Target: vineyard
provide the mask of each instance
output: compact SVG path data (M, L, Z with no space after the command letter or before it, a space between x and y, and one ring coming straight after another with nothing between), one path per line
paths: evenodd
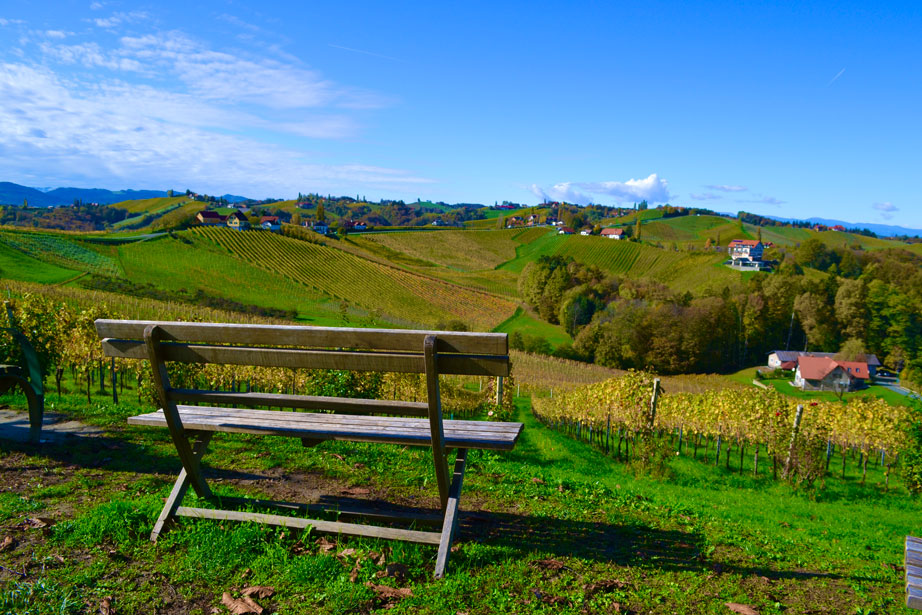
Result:
M98 251L89 248L76 240L72 240L61 235L46 233L31 233L3 231L0 235L0 242L34 258L67 268L112 276L120 275L121 269L116 261Z
M739 457L738 468L742 472L745 450L749 447L754 456L753 471L757 473L759 455L762 450L772 459L773 474L778 472L779 457L797 455L802 479L811 482L829 470L832 459L840 457L844 475L849 455L856 457L863 477L870 460L889 469L897 454L906 447L903 426L910 422L909 411L905 406L892 406L879 399L859 398L848 402L816 401L798 407L797 401L772 391L742 388L713 390L697 393L670 392L670 383L663 382L664 393L652 393L657 386L652 375L644 372L629 372L623 376L579 388L553 398L535 399L535 414L544 423L590 441L606 451L621 457L624 443L626 457L638 434L646 430L668 437L675 453L696 456L702 445L705 462L713 443L715 463L720 463L721 450L726 457L725 464L730 467L730 451L734 446Z
M675 243L682 249L686 243L702 244L709 238L716 239L719 235L724 245L732 238L751 239L756 237L742 230L738 221L715 216L681 216L672 218L666 218L649 222L642 226L642 235L644 240Z
M504 262L515 258L516 241L512 240L520 231L512 229L492 231L463 231L417 232L366 234L363 239L384 245L397 252L402 252L412 257L435 263L442 266L464 271L492 269Z
M196 228L193 233L215 243L241 259L343 301L383 313L388 320L409 325L420 324L430 325L447 318L458 319L478 329L489 330L515 310L515 304L503 298L421 276L402 269L367 260L343 251L274 234L259 232L242 233L228 229Z

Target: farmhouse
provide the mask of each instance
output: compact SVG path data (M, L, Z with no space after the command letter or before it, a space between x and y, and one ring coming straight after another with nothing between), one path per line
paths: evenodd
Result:
M218 226L226 224L226 217L221 215L214 211L208 210L203 210L196 215L196 219L201 225L210 226Z
M313 224L305 222L305 226L310 226L314 232L322 235L326 235L329 231L329 226L325 222L319 221L312 223Z
M227 217L226 223L228 227L238 230L246 230L251 226L246 216L238 211L235 211L230 214Z
M837 353L790 351L775 350L768 355L767 367L774 369L783 369L792 370L796 369L799 357L823 357L833 359ZM859 355L860 363L867 366L868 374L872 377L876 375L877 368L881 366L879 359L873 354Z
M558 234L561 235L570 235L574 234L575 231L571 228L569 227L563 226L559 228Z
M794 384L803 390L822 391L853 391L866 385L869 375L867 363L837 361L829 357L815 357L801 356L798 361L795 377Z
M280 231L281 225L278 216L262 216L260 220L260 226L264 229L271 231L276 232Z
M728 253L733 261L741 261L743 260L753 262L761 261L764 249L762 242L755 240L732 239L728 246Z
M590 236L592 233L592 228L588 227L585 227L587 228L583 228L580 232L580 235L585 236Z
M623 238L624 234L624 230L620 228L606 228L601 230L601 236L606 238L619 240Z

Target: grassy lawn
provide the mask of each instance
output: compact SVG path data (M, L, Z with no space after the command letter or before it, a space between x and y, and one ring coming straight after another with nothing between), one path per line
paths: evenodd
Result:
M555 348L565 343L571 343L572 339L560 325L555 325L533 317L521 308L518 308L514 315L496 327L493 331L509 333L518 331L525 335L537 335L546 339Z
M49 410L104 427L104 437L31 447L0 439L0 536L13 539L0 556L0 613L98 613L106 600L120 613L224 613L223 592L236 596L247 586L272 586L272 596L255 599L270 613L653 613L724 614L728 602L750 605L760 613L902 613L902 536L918 529L919 505L893 477L885 490L881 468L869 467L867 482L859 485L855 461L849 459L846 479L836 469L811 496L772 479L764 461L760 475L738 474L734 455L730 469L684 455L673 458L668 479L636 477L623 463L537 423L530 414L528 398L517 398L518 417L526 426L518 447L510 453L472 453L461 506L466 513L446 579L433 581L434 547L364 539L328 537L249 524L183 520L155 545L146 539L179 466L166 430L127 427L124 418L140 411L133 390L125 390L119 407L100 394L89 405L82 395L48 396ZM246 494L301 501L310 494L359 497L432 507L437 499L427 450L332 441L306 449L295 439L218 434L205 458L208 476L218 495ZM22 397L13 395L2 400L22 409ZM403 590L392 594L380 586Z

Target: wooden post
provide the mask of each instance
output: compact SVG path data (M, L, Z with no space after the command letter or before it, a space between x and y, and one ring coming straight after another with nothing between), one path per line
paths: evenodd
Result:
M753 475L758 477L758 467L759 453L760 445L758 441L756 444L756 449L754 455L754 471Z
M650 404L649 426L652 430L655 420L658 398L660 386L660 378L655 378L653 382L653 391Z
M803 405L798 405L793 426L791 440L789 445L787 457L785 463L783 475L786 479L788 477L791 469L791 464L793 460L793 454L797 436L802 418L803 410Z
M496 405L501 406L502 402L503 386L503 380L504 380L502 376L498 376L496 379Z
M827 439L826 455L826 459L825 468L828 473L831 457L833 453L833 445L831 439Z
M115 361L114 356L111 360L111 372L112 394L114 404L118 406L118 399L117 378L115 365Z

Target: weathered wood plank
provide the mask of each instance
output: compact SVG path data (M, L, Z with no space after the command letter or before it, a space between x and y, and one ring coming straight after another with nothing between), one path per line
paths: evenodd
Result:
M150 537L150 541L156 542L159 536L164 530L167 524L174 516L177 509L181 503L184 497L189 485L188 475L185 468L182 468L176 481L155 524ZM211 432L202 432L192 448L197 461L199 462L213 435Z
M118 320L100 319L95 322L97 332L100 338L142 339L144 328L151 324L159 325L166 340L190 341L217 344L224 343L339 348L371 349L421 352L425 337L434 333L429 331L299 326L245 324ZM508 336L504 333L490 333L445 331L435 333L438 338L437 352L472 354L508 355Z
M459 505L465 469L467 450L462 448L457 453L449 495L445 509L445 513L434 574L436 579L442 578L446 570L452 544L457 527L459 516Z
M922 578L922 566L911 564L907 562L905 566L905 576L907 577L912 576Z
M922 589L912 586L907 588L906 605L909 608L917 610L922 610Z
M337 369L355 371L367 371L409 373L425 373L424 357L420 354L389 352L337 351L329 350L310 350L294 348L269 348L234 346L220 346L174 342L161 343L162 360L187 363L207 363L304 369ZM440 355L440 373L462 375L509 376L509 362L506 356L462 354ZM142 341L107 338L102 340L103 351L107 357L138 359L149 358Z
M424 350L430 439L437 482L442 509L444 509L447 502L449 486L449 481L443 429L443 420L440 401L438 359L436 348L437 338L433 335L427 335L424 341Z
M922 539L912 536L906 536L905 541L907 546L910 545L917 545L920 550L922 550Z
M171 402L166 395L166 390L170 388L169 376L163 362L162 349L160 342L161 330L155 325L147 325L143 332L144 345L152 368L152 379L162 404L165 421L169 429L173 442L189 480L195 491L201 497L206 498L211 496L211 491L202 475L199 460L194 454L187 437L175 403Z
M918 576L911 575L907 575L906 582L906 586L907 590L912 587L922 590L922 577Z
M392 427L368 426L344 423L310 425L302 422L263 419L253 420L235 417L210 417L206 415L188 415L183 418L184 424L188 429L294 437L315 440L335 440L373 442L419 446L431 446L431 432L426 424L415 428L396 425ZM480 433L447 431L443 443L450 448L473 448L493 450L512 450L517 438L517 433ZM135 425L164 427L166 423L161 412L128 418L129 424Z
M418 510L390 511L357 505L353 502L348 502L345 506L341 504L331 505L309 504L236 497L220 497L220 505L231 505L250 506L279 509L307 513L333 513L343 517L372 519L378 522L393 522L412 523L424 525L442 525L443 515L438 511Z
M245 421L254 425L282 423L300 426L307 428L329 428L352 427L364 429L394 429L405 428L415 430L425 429L428 425L425 419L406 417L337 414L237 408L179 405L178 409L183 421L211 420L232 421ZM454 434L469 434L473 436L496 437L515 437L522 431L522 423L486 421L443 420L443 429ZM138 422L147 418L157 422L163 422L163 410L130 418L130 421Z
M169 399L179 402L205 403L211 406L222 404L235 404L248 406L282 407L319 410L327 410L343 413L360 413L365 414L378 413L417 416L427 416L427 404L422 402L411 402L373 399L362 399L249 392L235 392L182 389L172 389L167 392Z
M311 526L313 532L352 535L388 539L393 539L425 544L438 544L441 536L440 532L428 532L376 526L308 519L261 513L184 507L180 507L176 512L177 516L233 521L249 521L286 527L303 529Z

